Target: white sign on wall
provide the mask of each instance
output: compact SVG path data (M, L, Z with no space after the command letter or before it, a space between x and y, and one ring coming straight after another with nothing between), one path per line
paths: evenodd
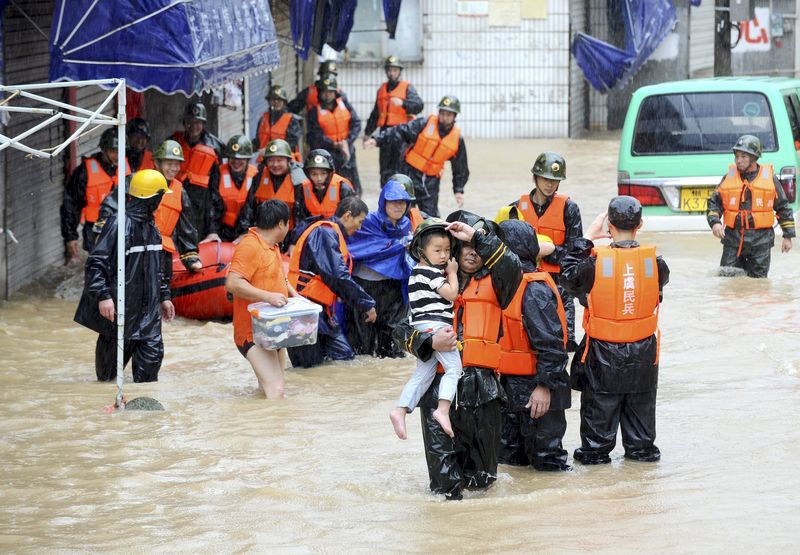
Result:
M754 20L738 22L740 31L738 44L732 50L733 53L753 52L763 52L771 50L770 21L770 13L768 7L756 7Z

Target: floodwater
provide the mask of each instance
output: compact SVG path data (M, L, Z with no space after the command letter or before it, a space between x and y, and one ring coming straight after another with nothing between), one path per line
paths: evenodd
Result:
M409 440L395 438L387 415L414 363L411 358L395 361L364 359L287 373L287 401L266 403L246 362L233 347L231 325L180 320L165 326L166 356L158 384L126 384L126 397L153 396L167 406L165 413L103 413L102 408L114 401L115 385L94 382L94 334L71 322L82 279L77 271L55 268L48 279L0 306L0 552L298 552L651 552L798 552L800 540L800 351L799 347L800 245L786 256L774 251L770 279L720 278L714 272L722 247L708 234L648 234L640 239L656 244L672 269L661 313L662 344L657 443L664 456L658 464L626 462L618 446L611 465L557 474L500 466L498 482L486 492L467 492L463 502L447 503L429 493L418 416L409 416ZM472 176L467 188L467 208L490 216L530 187L530 165L541 149L565 154L569 177L562 188L580 204L587 224L615 192L616 136L586 141L548 140L469 141ZM359 152L367 202L377 204L377 152ZM564 445L571 453L579 444L578 394L574 394ZM443 212L455 208L451 194L443 194Z

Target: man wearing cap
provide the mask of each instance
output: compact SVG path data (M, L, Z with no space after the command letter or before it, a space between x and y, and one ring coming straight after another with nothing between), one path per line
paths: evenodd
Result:
M714 236L721 240L723 249L720 266L742 268L749 277L766 278L770 267L771 250L774 245L774 232L773 227L776 217L783 234L781 253L788 253L792 247L792 240L795 236L795 223L791 206L771 164L757 164L762 152L761 140L752 135L744 135L738 139L733 148L736 163L730 165L727 173L722 179L717 189L708 200L707 211L707 220Z
M170 137L181 145L185 159L177 178L184 183L190 196L192 207L191 219L202 242L217 240L211 228L213 222L218 221L224 209L218 190L219 176L219 164L222 159L224 147L220 140L206 130L207 114L206 107L201 103L196 102L187 104L183 120L184 131L177 131Z
M455 96L449 95L442 98L438 105L438 115L416 119L408 123L397 125L364 142L365 147L382 146L387 143L405 143L409 145L399 172L407 175L414 181L416 204L422 211L431 216L439 216L438 204L440 181L445 162L450 161L452 172L454 197L458 206L462 207L464 203L464 188L469 176L469 170L464 139L455 123L456 118L460 111L460 102Z
M164 352L161 327L162 318L167 321L174 317L174 307L171 301L169 283L162 270L162 238L154 222L154 215L164 194L171 194L164 176L155 170L142 170L133 175L126 198L125 237L126 246L125 263L125 314L124 361L132 360L133 382L157 382ZM86 263L84 289L74 319L78 323L98 333L95 355L96 376L99 381L113 381L116 377L117 369L116 320L118 309L116 305L117 253L117 213L108 218Z
M362 194L356 160L355 142L361 131L361 121L354 109L347 99L338 94L336 79L332 75L320 80L317 84L320 96L320 104L309 111L308 116L307 141L312 149L326 149L333 155L334 163L337 173L350 181L357 195Z
M219 192L224 204L224 211L220 219L216 222L212 222L212 229L218 234L222 241L237 242L247 233L249 226L239 218L250 192L255 183L254 179L258 171L256 166L248 162L253 156L253 147L251 141L244 135L234 135L228 142L226 149L227 161L220 166L220 177Z
M64 187L63 200L60 210L62 237L65 243L65 263L69 264L77 260L79 250L78 227L83 222L82 237L82 246L85 251L92 251L96 237L93 231L93 224L97 221L101 204L117 182L118 144L117 128L108 128L102 133L99 143L99 151L82 160L80 164L71 174ZM126 176L131 173L126 160Z
M375 104L367 122L364 132L364 142L378 129L382 134L389 128L413 120L415 115L422 111L424 104L413 86L407 81L400 79L403 67L397 56L392 55L386 58L384 66L387 80L378 90ZM382 145L379 156L380 174L380 183L384 184L388 181L391 175L399 171L399 167L405 145L401 142L393 142Z
M353 188L348 180L334 171L333 157L326 149L311 150L305 162L304 169L307 177L296 191L295 212L295 229L290 242L294 241L310 222L308 220L314 218L330 218L335 214L341 201L349 196L356 196Z
M155 169L151 151L147 148L150 137L149 125L147 121L141 118L136 118L128 122L126 129L126 156L131 167L134 172L143 169Z
M574 460L586 465L607 464L611 462L610 453L615 448L617 431L620 427L626 459L643 462L654 462L660 460L660 451L656 445L656 402L659 356L658 308L662 298L662 290L669 280L669 268L653 246L639 245L636 235L642 224L642 207L638 200L629 196L617 196L610 201L607 212L599 214L562 260L560 282L571 294L580 299L585 308L583 328L586 332L571 363L571 387L581 392L581 446L574 451ZM611 237L612 241L609 246L595 246L594 240Z
M561 182L566 179L566 161L559 153L543 152L536 159L532 168L534 188L506 207L501 208L496 220L515 219L529 223L538 233L549 237L555 246L554 252L543 258L540 264L542 270L550 273L555 283L558 284L560 269L560 261L571 248L575 240L583 236L582 220L579 206L566 195L558 192ZM573 352L577 346L575 340L575 307L574 300L564 289L559 286L567 320L568 334L568 351Z
M337 63L333 60L329 60L321 63L317 71L318 81L300 91L288 104L288 110L292 113L303 116L313 108L319 105L319 96L318 85L319 81L331 76L336 78L338 74ZM341 91L336 91L342 96L347 96Z
M293 154L288 142L281 139L276 139L266 144L264 151L264 158L255 176L244 208L240 216L242 225L246 229L254 225L256 210L259 205L268 200L280 200L288 206L290 213L288 230L290 234L294 227L296 215L296 201L299 196L298 191L300 185L293 182L290 168L293 158Z
M263 157L265 146L271 141L278 139L284 140L289 144L295 160L299 162L301 160L299 147L302 139L302 129L297 117L287 111L288 98L286 92L282 87L276 85L271 87L267 97L271 109L262 115L257 128L257 135L254 141L254 147Z

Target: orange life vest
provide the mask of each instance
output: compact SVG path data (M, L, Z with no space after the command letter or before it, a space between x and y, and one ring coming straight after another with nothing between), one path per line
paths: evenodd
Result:
M334 141L339 141L346 140L350 133L350 128L351 114L345 105L341 97L337 97L336 101L336 105L332 111L324 108L320 105L317 108L317 116L320 127L325 136Z
M377 127L394 126L408 121L409 117L405 109L402 105L398 106L391 101L392 98L398 98L404 101L407 97L407 92L409 84L407 81L400 81L392 91L388 91L388 83L384 83L378 91L376 102L379 112L377 123Z
M270 111L263 114L258 126L257 135L259 144L262 149L271 141L278 139L286 140L287 131L293 117L292 114L287 112L282 115L273 126L270 122ZM297 144L293 151L293 160L301 162L302 158ZM258 160L259 164L264 159L263 155L259 155Z
M314 187L311 181L307 179L303 181L302 185L304 197L304 203L307 210L311 216L321 216L328 219L334 215L341 199L341 185L344 183L351 185L348 180L334 173L331 178L322 203L318 200L314 192Z
M164 250L170 253L175 253L177 249L172 238L173 233L182 213L182 196L183 186L181 182L174 178L170 184L171 194L164 194L155 213L155 222L162 236L162 245Z
M177 177L181 182L188 178L191 184L204 188L208 188L209 184L209 174L214 164L218 162L216 151L212 148L202 143L198 143L193 147L189 146L184 137L183 133L175 132L172 138L181 144L185 160L181 165L180 171Z
M306 110L311 111L315 107L319 106L319 97L318 90L316 85L312 85L307 88L306 103Z
M502 310L494 290L490 273L480 279L472 279L459 295L454 303L453 329L457 331L459 312L461 312L462 336L461 344L462 348L461 355L463 367L471 366L490 369L497 369L500 363L501 349L498 341L502 315ZM442 367L438 364L436 372L443 373Z
M406 151L405 160L408 164L426 175L440 177L443 171L445 162L455 156L458 150L460 133L458 127L454 125L450 132L444 137L440 137L438 129L438 116L430 116L425 126L419 134L414 145Z
M777 194L773 180L773 167L769 164L761 165L755 180L751 183L743 181L735 165L731 164L728 173L718 188L723 205L723 220L726 227L734 228L736 220L740 219L742 229L750 229L750 215L753 220L753 229L771 228L775 221L774 204ZM750 190L751 202L751 208L747 210L740 210L740 205L746 190Z
M554 244L558 246L565 244L566 234L566 227L564 219L565 208L568 196L556 193L542 216L538 216L534 208L529 193L521 196L517 207L526 222L533 226L537 233L546 235L552 239ZM541 259L540 266L542 271L554 273L560 272L560 266Z
M146 149L143 153L142 158L138 167L136 171L147 169L156 169L155 166L154 161L152 157L152 151Z
M225 163L220 166L220 177L219 192L225 205L225 212L222 220L223 224L230 228L235 226L241 209L245 203L251 186L253 177L257 174L257 169L254 165L248 164L245 175L245 178L241 188L237 188L231 175L229 164Z
M596 339L616 343L636 342L657 333L659 298L659 280L655 247L651 246L643 246L632 248L614 248L606 246L594 248L593 253L597 255L594 284L588 296L588 307L584 312L583 325L587 338L583 360L588 352L589 339Z
M339 245L339 251L348 267L348 271L352 272L353 263L348 251L345 239L337 223L326 220L313 223L303 232L298 240L290 258L288 276L289 283L303 296L324 306L331 307L336 300L336 295L323 281L320 276L300 269L300 262L307 238L317 228L323 226L329 227L335 231L338 237Z
M101 204L105 198L118 181L116 171L113 176L109 176L103 168L98 160L94 158L87 158L84 162L86 169L87 177L87 181L85 189L85 198L86 204L82 211L82 220L89 223L94 223L98 218ZM125 162L126 166L125 176L132 174L126 157Z
M498 342L501 348L500 363L498 369L501 374L512 375L536 375L537 359L536 353L531 349L529 338L523 323L522 314L522 307L525 291L529 283L537 281L544 282L553 292L557 301L557 312L562 325L564 346L567 346L567 329L566 316L562 301L556 285L548 272L537 272L533 273L524 273L519 287L512 301L502 313L502 323L503 335Z
M295 189L289 173L285 175L282 183L276 191L273 183L271 174L266 167L263 170L263 174L257 189L255 192L255 197L257 204L273 199L280 200L289 206L290 214L289 228L293 228L293 215L295 199Z
M415 231L418 225L424 221L424 219L420 211L417 207L413 207L409 209L408 214L411 224L412 231Z

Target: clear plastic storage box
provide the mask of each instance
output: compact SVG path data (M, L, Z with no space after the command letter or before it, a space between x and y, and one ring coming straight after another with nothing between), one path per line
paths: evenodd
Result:
M301 297L292 297L284 307L276 307L264 302L259 302L248 305L248 310L251 314L254 343L266 349L277 349L315 344L317 340L318 320L322 307Z

